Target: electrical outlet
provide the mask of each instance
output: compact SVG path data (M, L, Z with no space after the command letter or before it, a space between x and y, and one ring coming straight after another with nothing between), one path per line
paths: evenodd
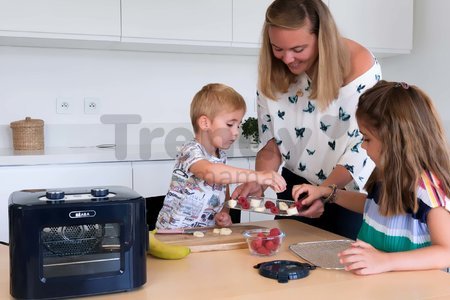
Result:
M73 113L73 100L70 98L65 98L61 97L56 99L56 112L59 114L69 114Z
M84 113L87 114L98 114L100 113L101 103L99 98L90 97L86 97L85 99L84 97Z

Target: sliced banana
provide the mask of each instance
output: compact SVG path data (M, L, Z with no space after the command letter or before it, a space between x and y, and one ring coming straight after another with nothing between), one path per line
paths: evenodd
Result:
M229 200L228 199L228 203L227 201L229 207L232 208L236 207L237 203L237 201L233 199Z
M261 200L257 199L251 199L250 206L253 208L259 207L260 206Z
M232 231L230 228L221 228L219 234L222 235L231 235Z
M285 202L279 202L279 203L278 205L280 210L282 210L286 211L290 208L289 207Z
M298 214L298 212L297 207L293 206L295 207L291 207L286 210L287 215L289 215L289 216Z
M264 212L265 211L265 207L259 206L260 207L255 207L254 210L256 212Z
M198 237L200 238L205 236L203 232L199 231L195 231L194 233L193 231L193 236Z
M214 234L220 234L220 229L218 228L214 228L213 231Z

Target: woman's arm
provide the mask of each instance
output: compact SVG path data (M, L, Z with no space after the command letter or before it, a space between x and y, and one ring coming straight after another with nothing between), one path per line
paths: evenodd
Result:
M302 184L294 186L292 191L293 199L299 199L300 196L305 193L307 196L301 200L300 200L303 205L307 207L311 205L314 201L321 201L320 198L327 198L333 192L332 188L323 186L317 186L306 184ZM334 202L335 203L343 207L358 213L363 213L366 195L362 193L337 189L335 193ZM303 215L310 216L308 213L309 209L299 215Z
M278 170L281 164L281 154L277 145L276 144L274 139L270 139L267 143L263 148L259 150L256 156L255 169L257 171L269 171L276 172L278 175ZM240 195L245 197L249 195L258 196L262 196L268 185L262 185L255 182L249 182L236 187L231 196L232 199L237 199Z

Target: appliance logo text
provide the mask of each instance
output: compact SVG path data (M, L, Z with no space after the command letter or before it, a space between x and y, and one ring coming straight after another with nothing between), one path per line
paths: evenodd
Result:
M72 211L69 213L69 217L73 219L80 218L86 218L95 217L96 215L96 211L92 210L85 210L83 211Z

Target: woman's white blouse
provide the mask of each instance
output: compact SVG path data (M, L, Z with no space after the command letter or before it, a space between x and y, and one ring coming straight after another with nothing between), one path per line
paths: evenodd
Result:
M281 153L285 168L306 179L313 184L319 184L327 178L336 165L342 165L349 171L354 180L346 188L362 189L374 167L374 163L368 157L365 150L361 148L362 136L359 131L355 116L356 109L359 97L365 90L371 87L381 79L381 68L376 59L374 65L365 73L340 89L338 98L333 101L325 110L320 111L315 100L309 99L311 82L306 74L299 75L297 82L291 85L287 93L280 95L276 101L267 98L258 92L258 113L260 144L261 149L270 140L274 138Z

